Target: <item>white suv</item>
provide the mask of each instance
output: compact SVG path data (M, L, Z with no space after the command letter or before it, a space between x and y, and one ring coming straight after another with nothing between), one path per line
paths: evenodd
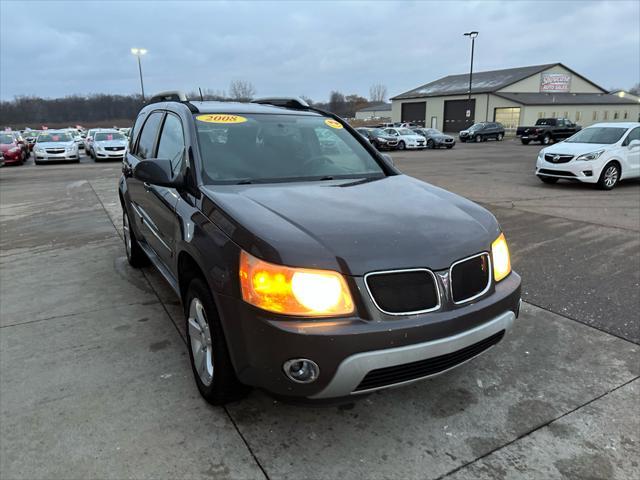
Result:
M626 122L624 123L603 123L595 124L578 132L564 141L542 149L538 155L535 174L545 183L555 183L560 179L568 179L597 184L601 188L607 190L614 188L621 179L640 177L640 122Z
M426 148L426 138L407 128L388 128L383 131L398 140L397 148L398 150L411 149L422 149Z

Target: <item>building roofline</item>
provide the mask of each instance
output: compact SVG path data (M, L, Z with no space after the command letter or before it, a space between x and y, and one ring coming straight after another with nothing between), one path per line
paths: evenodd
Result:
M560 62L555 63L527 66L529 67L517 67L495 70L491 70L479 72L475 74L499 72L507 70L512 70L522 68L530 68L534 69L528 76L508 82L496 89L489 90L485 89L476 90L475 93L479 94L495 94L501 90L517 83L525 79L543 72L551 68L559 66L569 71L571 74L576 76L605 93L609 93L607 90ZM405 100L434 97L461 95L467 95L467 93L447 93L425 94L417 94L414 96L402 97L412 92L424 88L430 84L442 81L450 77L464 75L466 74L455 74L442 77L399 94L390 98L391 101L398 100ZM472 90L472 96L474 93Z

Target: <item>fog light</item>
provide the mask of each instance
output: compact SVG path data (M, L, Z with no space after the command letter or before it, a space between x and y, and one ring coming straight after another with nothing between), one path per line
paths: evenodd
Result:
M583 171L584 176L589 177L591 177L593 174L593 172L591 171Z
M310 383L316 380L319 374L319 366L314 362L307 359L293 359L283 363L283 369L288 378L298 383Z

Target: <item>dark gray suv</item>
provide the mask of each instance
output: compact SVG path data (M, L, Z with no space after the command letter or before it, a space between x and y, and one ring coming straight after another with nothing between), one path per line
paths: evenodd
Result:
M156 96L141 110L133 129L119 184L127 259L136 268L151 261L183 302L189 349L196 384L205 400L218 405L240 397L253 385L280 397L313 401L348 397L419 380L454 368L498 343L517 317L520 303L520 277L511 270L508 247L496 219L487 210L456 195L400 173L391 161L338 117L294 99L265 99L250 103L189 102L182 94L170 92Z

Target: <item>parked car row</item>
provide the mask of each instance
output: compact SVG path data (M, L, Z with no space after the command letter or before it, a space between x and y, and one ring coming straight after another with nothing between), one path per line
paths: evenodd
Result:
M128 129L92 129L85 133L82 129L69 128L57 130L24 130L24 134L19 131L5 131L0 134L1 157L0 165L22 165L30 156L33 150L35 164L39 165L46 162L61 161L80 162L80 149L85 149L87 155L96 161L107 160L122 160L126 149Z
M436 129L431 128L413 127L412 128L404 127L372 128L361 127L356 129L359 133L369 140L369 142L379 150L396 150L434 148L445 147L449 149L455 145L455 141L453 137L444 134Z

